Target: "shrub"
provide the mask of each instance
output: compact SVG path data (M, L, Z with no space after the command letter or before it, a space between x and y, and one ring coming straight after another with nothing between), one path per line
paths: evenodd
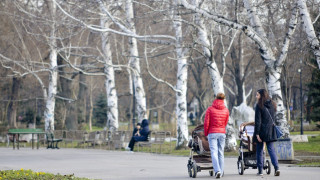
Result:
M61 175L59 174L55 175L50 173L38 172L34 172L31 170L26 170L22 169L20 170L10 170L0 171L0 180L7 180L11 179L22 180L58 180L89 180L86 178L79 178L73 176L75 175Z

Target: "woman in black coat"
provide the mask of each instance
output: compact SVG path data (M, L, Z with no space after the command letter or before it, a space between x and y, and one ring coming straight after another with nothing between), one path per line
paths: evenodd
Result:
M258 175L264 175L262 174L264 160L263 159L263 146L264 142L266 143L268 152L270 156L273 165L275 169L275 176L280 176L280 171L279 169L277 156L274 147L274 142L277 141L277 137L273 127L273 120L275 119L276 109L276 105L271 99L268 94L268 92L264 89L258 90L256 95L257 103L255 110L255 126L254 131L253 140L257 145L256 151L258 171Z
M135 129L132 137L129 143L128 148L125 148L131 151L133 151L135 142L142 141L146 141L148 140L149 132L150 132L149 127L149 123L147 119L144 119L141 124L141 129L137 135Z

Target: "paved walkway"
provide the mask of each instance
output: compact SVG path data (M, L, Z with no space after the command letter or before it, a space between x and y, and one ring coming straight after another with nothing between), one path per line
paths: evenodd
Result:
M132 153L121 151L112 151L88 149L70 149L48 150L43 148L38 150L33 150L29 148L22 148L19 150L12 150L12 148L0 148L0 170L21 169L30 169L37 172L45 172L65 174L74 174L78 177L85 177L95 179L107 179L116 180L121 179L128 180L132 179L147 180L190 179L187 172L187 165L188 157L183 157L141 153ZM319 179L320 175L320 168L304 167L288 167L288 165L280 164L281 174L280 178L272 175L256 176L256 170L247 169L241 177L237 172L236 158L225 158L225 175L222 179L270 179L293 180L309 179L307 180ZM203 171L198 173L197 179L214 179L209 176L208 171Z

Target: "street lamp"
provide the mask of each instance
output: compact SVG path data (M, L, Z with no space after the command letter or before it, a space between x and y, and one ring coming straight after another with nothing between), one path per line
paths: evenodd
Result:
M300 69L299 67L298 71L300 74L300 105L301 109L300 118L301 121L300 134L303 135L303 103L302 88L302 68L301 70L302 59L300 59Z

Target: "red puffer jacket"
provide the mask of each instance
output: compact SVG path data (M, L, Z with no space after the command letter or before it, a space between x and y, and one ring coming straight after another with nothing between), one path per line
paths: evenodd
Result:
M208 136L208 134L213 133L226 133L226 129L225 128L229 119L229 112L227 108L226 108L224 104L224 100L216 99L215 99L212 105L207 110L205 115L204 126L204 132L205 136Z

